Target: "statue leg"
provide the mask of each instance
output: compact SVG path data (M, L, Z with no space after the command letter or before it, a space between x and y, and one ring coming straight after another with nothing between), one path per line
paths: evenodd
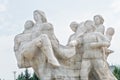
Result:
M30 63L35 73L40 80L46 80L44 79L45 77L44 71L45 72L46 71L46 67L45 58L44 59L41 63L41 59L40 61L41 57L37 56L36 57L31 60L33 61L30 61Z
M24 65L24 58L23 57L19 52L16 56L17 60L17 64L19 68L25 68L23 67Z
M22 63L23 63L25 67L26 64L26 68L28 66L29 67L30 66L29 61L33 61L32 60L35 55L36 50L37 52L37 47L36 47L34 42L32 41L29 42L23 45L20 51ZM25 63L25 61L26 61L26 62ZM28 63L28 64L27 65L27 63Z
M80 74L81 80L90 80L88 78L90 70L92 66L91 65L91 61L88 59L82 59L81 67Z
M40 38L40 43L37 44L37 45L42 51L44 53L48 60L48 63L51 63L52 65L57 67L60 66L60 65L57 59L54 54L50 40L46 34L43 34L39 36ZM39 44L41 45L38 45Z
M113 74L109 67L108 63L105 61L106 65L106 68L105 66L108 76L109 74L109 80L117 80L117 79Z
M45 34L43 34L38 37L34 39L28 43L23 46L23 50L21 50L21 54L25 57L30 61L31 61L35 54L35 53L38 49L39 47L41 50L43 54L44 52L44 54L47 58L49 63L50 63L54 66L60 66L59 62L58 61L53 52L52 46L50 41L47 35Z
M93 64L95 71L97 74L100 80L109 80L109 77L105 68L106 64L105 64L103 59L95 59L93 62Z
M17 64L19 68L27 68L31 67L29 61L20 53L19 52L16 56L17 60Z

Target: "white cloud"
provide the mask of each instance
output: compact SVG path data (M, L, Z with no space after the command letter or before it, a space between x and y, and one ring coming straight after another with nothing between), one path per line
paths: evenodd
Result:
M21 24L18 24L14 22L12 22L13 18L11 14L4 14L2 15L1 13L0 18L0 35L10 35L18 33L20 33L23 28L24 27L19 27L24 25Z
M4 4L0 4L0 12L4 12L7 11L7 6Z
M0 74L0 78L2 79L9 80L13 80L14 79L13 72L13 71L17 71L17 75L24 71L24 69L18 69L15 56L13 49L14 41L14 36L16 35L10 35L8 36L0 36L0 43L1 41L0 46L0 63L1 67L0 70L2 74ZM34 70L30 69L30 73L34 72L32 71Z
M4 12L7 11L8 1L9 0L0 0L0 12Z
M119 13L120 11L120 0L117 0L113 1L113 2L111 6L112 10L113 9L115 13Z
M15 63L16 63L14 59L13 50L13 41L14 35L10 35L12 36L0 36L0 43L1 41L0 48L0 62L1 66L0 71L3 73L3 77L2 75L2 74L0 74L1 78L4 77L4 78L7 77L5 78L10 78L11 75L12 77L12 71L14 70L13 67L14 65L15 67Z

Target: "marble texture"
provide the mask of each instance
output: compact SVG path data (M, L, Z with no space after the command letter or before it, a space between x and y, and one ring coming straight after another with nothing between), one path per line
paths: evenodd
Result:
M107 58L110 54L114 52L113 50L109 49L109 48L111 44L110 43L115 32L114 28L110 27L108 28L106 32L105 31L105 26L103 25L104 21L103 17L100 15L95 15L92 20L88 20L78 23L75 21L71 22L70 27L73 32L69 37L67 45L61 45L56 37L54 33L54 28L52 24L48 22L46 16L44 12L40 10L34 10L33 15L34 21L28 19L25 23L23 32L15 36L14 43L14 51L16 56L17 64L19 68L28 68L32 67L38 77L42 80L117 80L110 70L107 62Z

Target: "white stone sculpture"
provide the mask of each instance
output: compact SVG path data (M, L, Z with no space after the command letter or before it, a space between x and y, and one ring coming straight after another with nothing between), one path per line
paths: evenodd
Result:
M27 67L25 68L31 67L29 61L30 60L28 60L22 56L24 54L21 54L22 48L23 45L30 41L31 41L31 32L34 25L34 24L31 20L27 20L29 21L26 21L24 27L24 31L21 33L15 36L14 43L15 41L14 48L14 49L17 61L19 69L20 68L22 68Z
M83 42L84 52L82 58L81 68L80 72L81 80L89 80L88 76L89 76L90 71L93 69L95 70L97 74L100 79L101 80L109 80L107 79L108 77L108 76L105 72L105 68L106 64L102 64L104 63L103 56L103 54L101 50L103 46L104 47L108 47L110 44L106 37L104 36L100 33L99 32L95 32L95 28L92 21L87 21L83 24L85 24L85 27L87 27L88 31L87 29L88 32L85 34L84 34L83 38ZM86 25L87 23L90 25Z
M75 21L70 24L71 29L74 33L69 37L67 45L61 45L57 39L54 33L54 29L52 24L47 22L47 20L44 12L39 10L34 10L33 15L35 23L31 20L26 21L24 27L24 31L21 33L15 36L14 43L14 51L16 56L17 62L19 68L27 68L32 67L38 77L42 80L117 80L112 73L109 68L109 66L107 62L107 58L113 51L107 48L110 46L110 42L114 33L115 32L113 28L108 28L105 35L104 34L105 28L103 24L104 20L101 15L96 15L94 16L94 20L89 20L79 23L75 22Z
M94 19L94 24L96 27L96 31L98 32L102 32L100 33L104 34L105 30L104 24L103 26L104 21L103 17L100 15L95 15L93 19Z

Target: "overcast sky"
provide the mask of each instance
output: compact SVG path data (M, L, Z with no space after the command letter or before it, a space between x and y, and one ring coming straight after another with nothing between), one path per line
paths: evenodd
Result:
M112 41L111 46L110 48L115 51L114 53L109 56L108 61L111 65L112 64L120 65L120 21L120 0L0 0L0 78L2 79L9 80L13 80L13 71L17 71L17 73L18 75L21 70L17 68L17 66L15 56L13 50L13 48L14 36L22 32L24 28L23 26L25 21L28 20L33 20L33 11L37 9L44 11L46 14L48 21L54 25L55 34L61 44L65 45L67 42L68 38L72 32L70 28L69 29L69 24L73 21L75 21L79 23L88 19L90 19L92 20L94 15L98 14L102 15L105 21L104 25L105 25L106 28L110 27L114 27L115 29L115 34Z

